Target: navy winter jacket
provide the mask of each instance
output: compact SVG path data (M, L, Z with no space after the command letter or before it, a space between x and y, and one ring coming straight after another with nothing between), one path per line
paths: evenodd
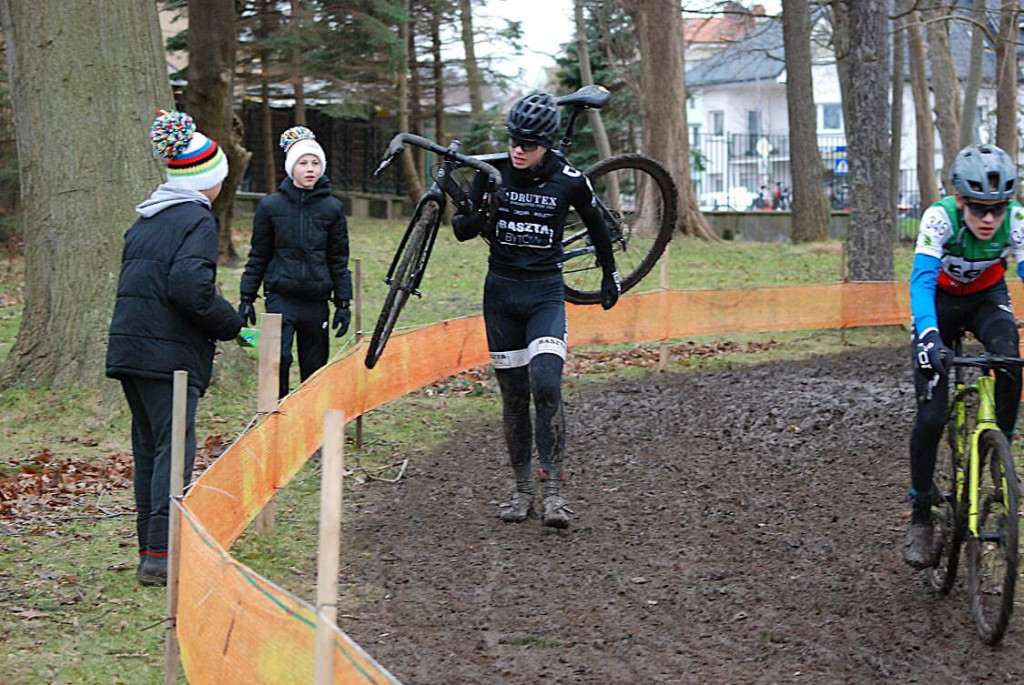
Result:
M337 303L352 300L351 274L348 267L349 251L347 224L341 201L333 196L329 180L323 175L311 190L299 189L288 176L280 184L279 191L261 200L255 213L251 248L240 284L241 300L254 301L262 281L265 294L271 292L293 298L317 301L332 299Z
M200 202L180 202L149 216L144 213L126 233L116 300L109 336L106 375L115 379L132 376L171 381L175 370L187 370L190 385L205 391L211 379L216 340L230 340L237 336L243 321L232 305L218 293L215 282L219 224L211 211Z

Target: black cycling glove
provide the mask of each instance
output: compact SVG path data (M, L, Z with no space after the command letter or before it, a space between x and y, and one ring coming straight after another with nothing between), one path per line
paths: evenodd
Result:
M943 343L937 330L930 329L917 341L914 360L915 366L927 382L927 386L924 396L918 399L927 401L931 399L933 390L945 373L945 357L951 354Z
M464 241L469 240L481 234L485 227L486 223L486 215L477 209L467 213L459 213L454 216L452 222L456 238L460 241Z

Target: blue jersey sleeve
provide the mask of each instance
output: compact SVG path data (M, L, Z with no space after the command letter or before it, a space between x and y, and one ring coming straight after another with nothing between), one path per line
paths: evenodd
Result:
M941 260L933 255L917 253L914 258L910 286L911 309L915 331L919 337L930 328L938 329L938 325L935 304L935 295L939 273L941 268Z

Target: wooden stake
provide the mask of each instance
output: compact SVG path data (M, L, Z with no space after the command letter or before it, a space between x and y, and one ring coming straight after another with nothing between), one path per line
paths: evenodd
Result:
M357 345L363 339L362 318L362 259L355 259L355 264L354 268L355 274L354 298L356 337ZM355 420L355 448L361 450L363 446L363 418L360 414Z
M660 272L660 285L663 290L668 290L669 285L668 282L669 251L671 244L670 242L666 247L661 259ZM669 355L668 341L663 339L660 343L659 348L659 358L658 367L659 371L663 371L667 366Z
M165 662L165 685L175 685L178 681L178 669L180 652L176 631L176 619L178 604L178 576L179 568L181 512L178 504L184 490L185 443L187 432L187 405L188 373L182 370L174 371L173 385L170 484L170 504L168 528L167 618Z
M257 413L269 414L277 409L279 401L282 314L263 312L260 316L260 336L258 346L258 382ZM275 527L275 505L272 498L255 518L254 527L256 534L272 535Z
M344 412L340 410L329 410L325 413L322 458L322 475L320 509L320 529L317 586L317 613L314 685L326 685L333 682L334 658L334 633L337 623L338 578L343 490L344 449Z

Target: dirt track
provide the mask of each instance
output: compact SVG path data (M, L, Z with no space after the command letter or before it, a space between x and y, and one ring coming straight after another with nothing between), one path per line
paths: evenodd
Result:
M913 407L906 350L856 350L810 362L762 365L733 371L651 376L643 381L615 381L580 393L567 388L569 497L578 516L568 532L548 531L535 520L517 526L496 519L496 504L508 495L510 476L498 426L476 428L413 463L401 484L371 491L347 534L341 626L406 685L583 683L598 685L645 683L996 683L1024 676L1024 606L1019 605L1002 646L993 650L976 639L963 582L947 598L936 598L900 558L906 522L907 442Z

